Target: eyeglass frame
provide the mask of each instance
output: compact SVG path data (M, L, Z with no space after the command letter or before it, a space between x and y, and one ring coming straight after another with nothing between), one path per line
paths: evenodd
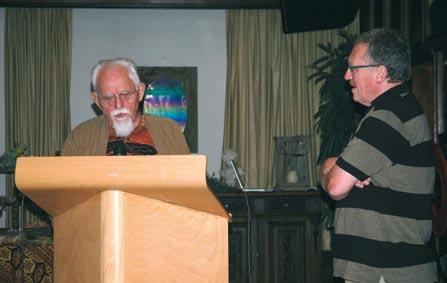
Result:
M120 93L116 94L111 94L113 93L102 95L98 92L96 92L98 95L99 100L100 100L109 105L113 104L118 99L119 99L121 103L129 101L132 96L138 91L138 88L136 88L131 91L124 91Z
M365 65L348 65L347 68L350 72L354 72L352 71L363 68L367 68L378 67L382 65L380 64L367 64Z

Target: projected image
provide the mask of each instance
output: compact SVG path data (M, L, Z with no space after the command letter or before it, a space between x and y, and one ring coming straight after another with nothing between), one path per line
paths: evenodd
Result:
M188 105L186 93L184 89L179 82L168 77L161 77L161 78L151 81L145 92L144 105L144 113L164 117L170 118L175 121L181 128L183 132L187 123L188 111Z

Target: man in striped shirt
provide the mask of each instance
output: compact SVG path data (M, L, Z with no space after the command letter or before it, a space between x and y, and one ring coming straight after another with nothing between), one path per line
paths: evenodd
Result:
M335 236L333 240L334 276L342 277L348 282L387 282L424 283L437 281L436 266L432 252L426 245L431 236L431 202L435 177L430 130L425 116L414 96L409 91L407 82L410 78L411 63L409 46L397 33L382 28L361 34L348 58L348 67L344 76L352 87L353 100L370 108L360 123L353 137L340 156L327 159L320 168L320 179L323 187L333 199L338 200L335 221Z

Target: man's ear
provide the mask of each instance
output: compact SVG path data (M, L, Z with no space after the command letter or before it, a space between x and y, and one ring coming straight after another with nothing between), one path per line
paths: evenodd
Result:
M142 82L141 81L138 87L138 101L141 101L143 99L145 90L145 84Z
M99 103L99 98L97 92L91 92L91 99L102 111L102 109Z
M376 78L379 83L383 82L384 81L388 81L388 72L385 66L383 65L381 65L377 67L378 71L377 72Z

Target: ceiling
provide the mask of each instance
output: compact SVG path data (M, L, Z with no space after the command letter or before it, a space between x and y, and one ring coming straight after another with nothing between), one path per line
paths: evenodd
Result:
M59 7L82 8L169 8L214 9L248 9L252 8L259 9L271 9L280 8L280 0L0 0L0 6L7 7Z

